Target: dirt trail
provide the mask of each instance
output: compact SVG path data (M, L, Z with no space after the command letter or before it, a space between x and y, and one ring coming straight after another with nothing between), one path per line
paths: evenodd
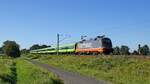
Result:
M30 60L30 62L43 68L47 69L49 71L54 73L60 77L60 79L62 79L63 80L65 84L109 84L103 81L97 80L89 77L81 76L81 75L77 73L69 72L62 70L59 69L51 66L50 65L41 63L36 61Z

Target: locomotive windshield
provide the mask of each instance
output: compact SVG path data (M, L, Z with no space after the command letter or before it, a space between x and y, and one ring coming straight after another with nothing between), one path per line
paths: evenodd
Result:
M108 48L112 48L112 43L110 39L108 38L104 38L102 41L102 43L103 47Z

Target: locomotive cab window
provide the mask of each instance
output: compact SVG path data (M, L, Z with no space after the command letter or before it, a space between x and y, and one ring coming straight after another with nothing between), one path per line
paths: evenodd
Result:
M104 47L108 48L112 47L112 43L110 39L106 38L105 37L102 41L103 48Z

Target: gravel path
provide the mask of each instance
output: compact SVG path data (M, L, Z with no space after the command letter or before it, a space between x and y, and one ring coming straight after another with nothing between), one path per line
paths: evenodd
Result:
M47 69L49 71L54 73L60 77L60 79L62 79L63 80L65 84L108 84L106 82L98 80L93 79L93 78L82 76L80 74L71 72L64 71L59 69L46 64L41 63L36 61L31 61L30 59L30 62L43 68Z

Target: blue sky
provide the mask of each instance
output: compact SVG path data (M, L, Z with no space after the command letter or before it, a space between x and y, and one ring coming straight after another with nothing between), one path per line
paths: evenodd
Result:
M61 43L66 43L75 42L79 41L81 35L86 35L90 38L95 37L98 35L105 35L111 38L114 46L118 45L127 45L131 48L136 49L138 44L140 43L142 44L146 44L150 45L150 36L149 38L150 32L150 1L148 0L0 0L0 45L6 40L14 40L18 42L21 46L21 48L27 48L34 44L38 43L39 44L55 44L56 40L56 34L59 33L64 35L60 38L62 38L66 37L66 35L72 36Z

